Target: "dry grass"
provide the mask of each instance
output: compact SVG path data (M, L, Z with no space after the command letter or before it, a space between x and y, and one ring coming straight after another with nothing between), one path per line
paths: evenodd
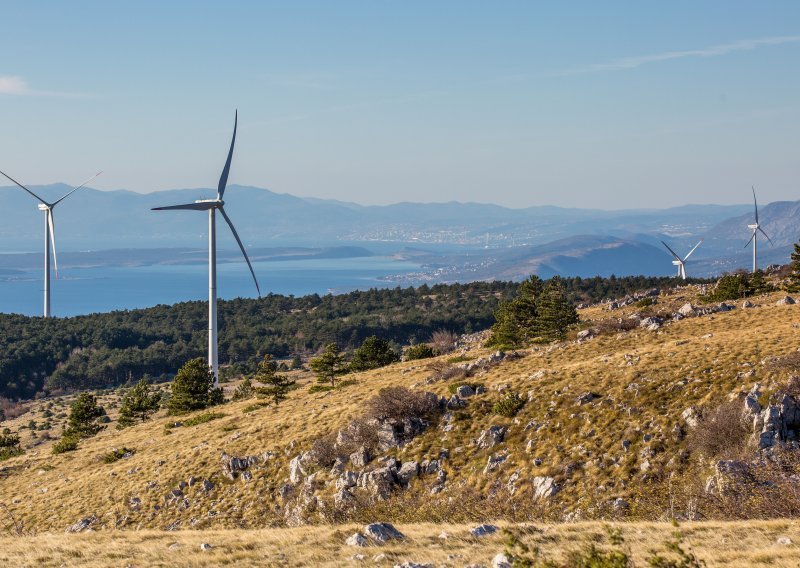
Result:
M161 567L182 566L293 566L392 565L410 561L440 566L489 565L494 555L504 550L503 537L500 533L479 539L468 536L469 525L414 524L397 526L408 537L405 542L378 547L354 548L344 544L345 538L360 528L355 526L254 530L221 530L168 532L148 531L113 531L72 535L48 533L26 538L0 537L0 565L20 567L99 566ZM800 528L795 521L761 521L742 523L692 523L680 526L685 545L710 567L733 566L740 568L767 566L790 568L800 565ZM546 558L563 560L566 554L591 543L608 549L608 524L582 523L551 525L507 525L531 548L538 547ZM619 523L612 526L620 530L636 566L645 566L653 552L665 553L665 543L676 529L668 523ZM779 544L779 537L789 537L790 544ZM213 547L204 551L199 548L203 542ZM363 555L363 563L353 559L356 554ZM385 555L383 561L372 560L378 554ZM440 538L442 531L449 535L447 539Z
M508 360L475 377L487 387L487 393L474 398L452 432L432 429L395 454L402 460L436 457L442 447L451 451L446 463L449 489L439 496L444 504L458 487L491 494L517 470L521 475L516 500L530 493L530 477L550 474L566 487L555 499L560 512L580 510L585 519L602 514L594 505L620 496L631 500L647 492L645 482L653 476L641 470L644 451L653 471L668 470L667 462L683 447L669 435L686 407L717 403L733 391L746 391L758 380L766 393L788 378L788 369L761 364L768 357L784 357L798 349L800 305L775 306L779 294L754 299L758 308L682 320L654 333L637 329L617 335L604 335L585 342L532 347L521 358ZM300 385L282 405L243 412L253 401L231 402L220 409L227 416L204 424L173 429L166 436L164 426L171 420L161 415L146 423L117 432L112 425L72 453L53 456L48 441L0 464L0 497L27 529L60 532L80 518L95 515L101 520L97 528L162 529L178 520L180 528L217 529L256 529L281 523L277 492L288 476L288 461L315 440L336 431L364 412L365 403L383 387L408 386L447 396L448 381L424 384L430 373L426 360L406 362L355 375L356 383L343 389L310 395L307 389L314 379L307 374L298 374ZM275 457L254 472L253 481L230 481L221 476L220 454L242 456L273 452ZM165 503L164 495L189 476L211 479L218 487L206 497L195 488L187 490L188 506L181 508ZM498 387L531 397L514 419L495 416L490 408L503 394ZM235 551L240 533L207 532L157 536L144 532L116 537L136 548L137 539L214 539L214 535L228 535ZM492 450L476 450L470 443L491 423L510 427L505 444ZM637 309L631 306L610 313L598 306L580 311L583 320L595 321L626 316ZM688 288L658 302L658 310L695 300L696 291ZM489 453L506 450L511 454L504 466L486 475L482 473ZM50 400L33 402L31 411L10 423L12 429L39 417ZM102 455L122 446L137 450L131 458L104 465ZM75 537L47 536L56 548L64 542L101 542L109 536L91 535ZM490 353L477 345L458 353L470 361ZM579 406L575 398L589 390L602 396L588 405ZM477 515L502 516L486 509L479 512L464 511L460 518L472 520ZM135 511L128 506L131 497L141 498L141 508ZM429 520L410 511L403 520ZM28 446L42 437L32 440L23 430L23 444ZM656 518L657 505L646 509L648 518ZM623 438L632 442L627 453L621 447ZM101 403L112 403L116 395L107 394ZM162 550L157 558L169 559L170 552ZM430 498L426 515L438 502ZM0 531L9 524L0 516ZM216 557L216 551L197 559ZM530 439L532 451L524 451Z

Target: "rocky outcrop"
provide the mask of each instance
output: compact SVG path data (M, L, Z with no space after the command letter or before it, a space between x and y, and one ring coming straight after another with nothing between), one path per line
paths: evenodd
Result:
M549 498L557 494L559 490L554 478L550 477L534 477L533 480L534 494L536 498L545 499Z
M503 442L507 431L507 428L503 426L494 425L483 431L474 443L478 448L485 449L493 447Z
M92 530L92 526L96 524L98 519L92 515L93 516L83 518L79 520L65 529L65 533L77 533Z
M768 449L778 445L796 447L800 431L800 407L792 396L783 393L775 402L768 405L760 414L756 414L753 425L758 438L759 449Z
M377 544L384 544L390 541L399 540L404 540L405 536L390 523L383 522L367 524L363 530L365 536Z

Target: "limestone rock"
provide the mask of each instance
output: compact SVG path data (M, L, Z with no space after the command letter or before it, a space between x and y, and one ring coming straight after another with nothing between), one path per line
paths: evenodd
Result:
M364 528L364 534L369 538L379 544L383 544L392 540L404 540L405 536L390 523L383 522L367 524Z
M756 306L749 300L745 299L742 304L741 307L744 309L750 308L754 308Z
M601 396L597 394L592 392L585 392L577 397L576 402L580 406L590 403Z
M678 311L678 313L685 317L694 316L696 313L694 306L690 303L685 303Z
M459 397L463 399L470 398L468 397L474 396L475 392L470 385L462 385L457 388L455 394Z
M471 536L478 538L490 535L495 533L500 529L497 526L489 524L481 524L469 530Z
M640 327L649 331L654 331L659 329L663 324L663 319L654 316L652 317L648 317L641 320L639 325Z
M420 471L420 466L416 461L404 462L398 471L397 476L399 482L404 485L408 485L411 481L419 475Z
M536 498L549 498L557 494L560 488L556 484L555 479L551 477L538 476L533 478L534 494Z
M352 465L357 468L363 468L370 462L372 458L368 450L365 446L361 446L361 447L350 455L349 459Z
M512 565L509 559L505 554L501 552L495 555L492 560L492 568L512 568Z
M498 454L493 455L489 456L487 463L483 471L484 475L494 470L507 460L508 455Z
M201 543L200 546L200 550L201 550L205 551L210 550L213 548L211 544L207 543Z
M495 425L483 431L475 443L477 447L484 449L493 447L503 442L507 429L506 427Z
M785 296L785 297L781 299L776 302L776 305L792 305L796 303L794 299L793 298L789 296Z
M349 546L360 547L364 547L368 546L368 541L361 533L357 532L352 535L346 539L345 544Z
M77 533L89 530L93 530L90 528L97 522L97 518L93 515L92 516L81 519L75 523L67 527L65 531L67 533Z

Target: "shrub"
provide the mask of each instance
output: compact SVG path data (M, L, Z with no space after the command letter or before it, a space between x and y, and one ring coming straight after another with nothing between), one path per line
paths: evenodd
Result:
M708 458L734 459L739 457L744 453L747 440L751 432L743 418L741 401L733 400L724 403L713 409L701 412L696 426L690 430L687 436L687 446L691 451L699 453Z
M310 457L313 463L323 468L330 468L335 462L338 456L335 444L336 438L336 434L331 434L315 439L310 450Z
M20 446L20 439L18 434L9 432L0 435L0 461L22 454L22 450Z
M136 453L136 450L124 447L120 448L117 448L106 454L102 456L102 461L107 464L110 464L115 462L126 457L128 457Z
M355 350L349 367L351 371L358 372L379 368L397 362L400 358L388 341L379 338L373 335L364 340L361 346Z
M400 421L411 417L424 418L433 414L438 410L438 400L435 395L428 393L413 391L404 387L388 387L380 389L378 395L366 401L366 417Z
M420 344L413 345L408 348L405 353L405 360L407 361L424 359L434 357L438 355L438 351L437 351L427 343L418 343Z
M429 364L427 367L432 373L429 378L434 381L449 380L455 378L463 378L468 376L470 374L463 368L454 366L444 361L436 361Z
M525 401L522 397L515 393L509 393L500 400L495 403L492 408L492 411L496 414L507 417L512 417L518 413L524 405Z
M180 368L172 383L172 394L167 404L170 414L176 415L206 408L224 402L221 388L213 388L214 377L206 361L201 358L197 358L189 361Z
M74 435L64 435L60 440L53 445L52 450L52 454L59 454L71 451L77 450L79 441L79 437Z
M185 426L194 426L212 421L227 416L222 413L216 413L210 412L208 413L202 413L184 421L183 424Z

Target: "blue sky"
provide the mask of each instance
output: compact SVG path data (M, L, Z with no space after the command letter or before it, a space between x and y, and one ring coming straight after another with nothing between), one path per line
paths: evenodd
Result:
M0 168L26 183L79 182L98 170L106 172L92 186L146 192L168 188L215 187L225 157L235 108L240 110L240 128L230 181L298 195L373 203L452 200L492 202L518 207L547 204L578 207L661 207L688 203L743 203L755 184L762 202L800 197L800 2L471 2L467 1L259 2L33 2L2 1L3 31L0 40Z

